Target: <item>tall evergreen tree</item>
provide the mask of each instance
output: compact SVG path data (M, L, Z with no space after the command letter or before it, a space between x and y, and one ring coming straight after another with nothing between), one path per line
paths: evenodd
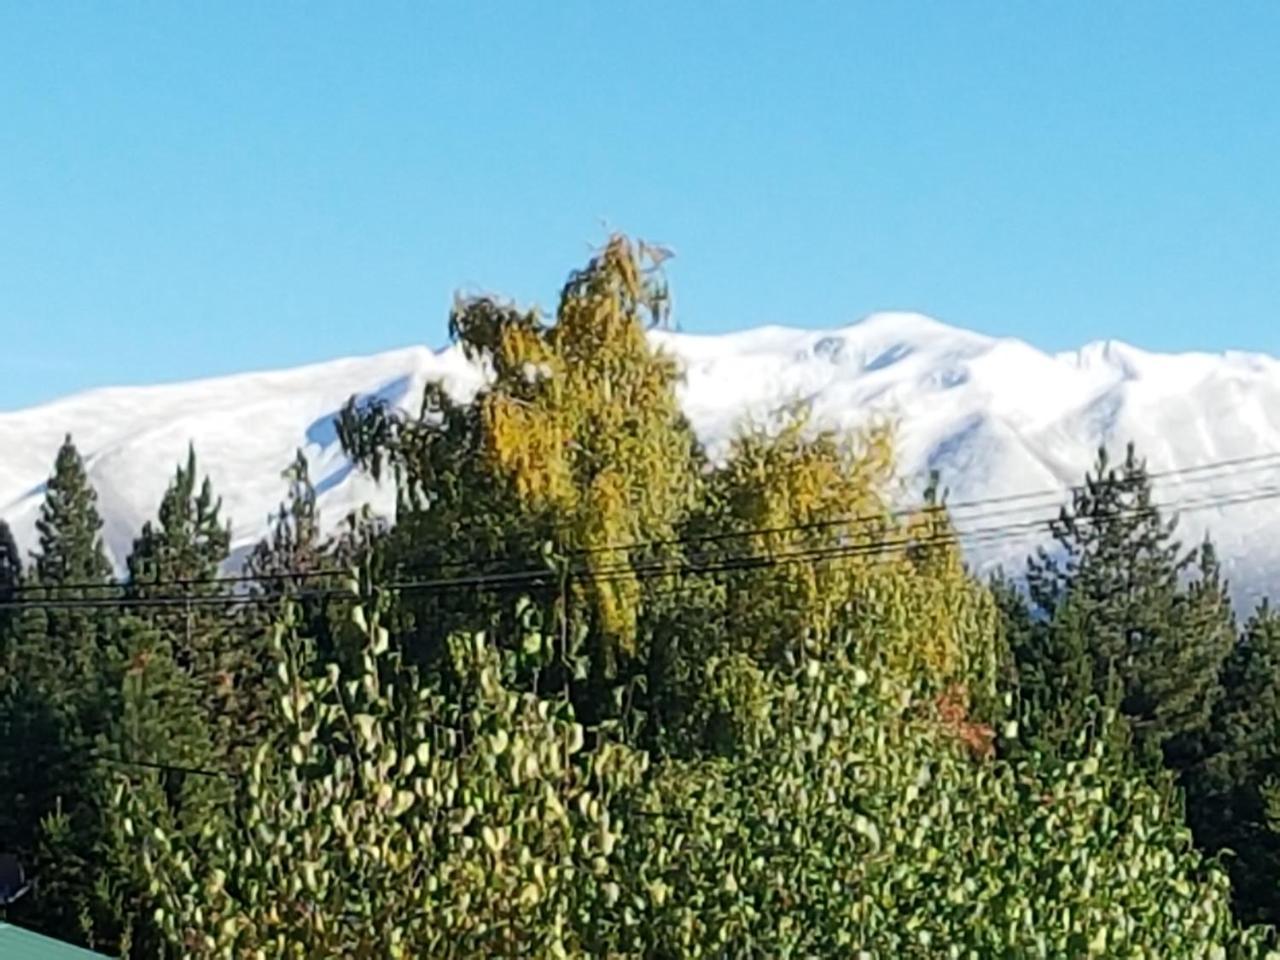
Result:
M4 596L9 597L14 588L20 583L22 575L22 563L20 553L10 527L4 520L0 518L0 591L11 591Z
M195 682L175 664L166 631L146 617L125 613L114 620L97 679L99 723L85 755L75 808L61 802L43 820L34 853L34 868L41 881L41 898L62 926L59 935L66 938L75 930L86 946L123 956L162 956L154 925L154 906L134 852L136 842L114 811L119 782L127 774L136 775L134 790L147 790L170 836L191 836L214 827L215 803L226 798L230 781L222 775Z
M998 675L997 690L1004 700L1005 714L1001 719L1024 718L1016 737L1001 738L1000 749L1008 754L1019 754L1046 736L1050 745L1063 739L1056 731L1062 720L1054 709L1067 701L1085 703L1092 686L1091 678L1078 676L1068 681L1079 694L1075 697L1055 697L1051 702L1036 702L1049 688L1044 676L1050 673L1062 679L1067 663L1082 667L1087 663L1082 651L1049 641L1044 623L1036 619L1024 589L1000 567L988 579L987 586L996 608L1004 655Z
M229 552L230 529L220 518L221 500L214 495L211 482L206 475L197 490L197 461L193 445L188 451L186 463L179 466L161 502L156 522L148 521L135 541L128 561L131 591L139 596L208 593L217 586L207 582L216 577Z
M316 574L324 568L326 561L326 544L321 535L316 492L310 479L308 461L300 448L292 464L282 474L288 484L288 496L275 515L269 535L257 544L246 561L244 573L256 579L256 589L266 595L295 594L316 583Z
M24 601L31 601L18 620L4 663L3 685L0 689L0 791L6 799L0 819L0 844L37 868L38 890L19 906L24 923L64 934L80 928L85 899L56 896L59 884L74 874L77 857L87 857L95 842L99 813L94 801L94 747L105 726L101 680L104 649L108 641L113 610L97 605L114 597L116 591L101 535L102 523L84 464L69 436L59 451L37 522L38 544ZM52 862L38 855L56 835L61 848L78 853Z
M0 741L0 780L0 795L8 798L7 804L0 805L0 849L12 849L21 834L27 833L21 822L24 818L22 794L26 792L26 778L18 751L6 748L3 744L22 730L23 722L15 713L20 686L16 668L21 661L15 648L19 618L17 609L0 608ZM0 604L13 604L19 596L17 589L21 583L21 558L10 528L5 521L0 520Z
M82 459L69 434L55 457L54 472L46 484L46 495L37 519L38 548L34 554L26 600L41 601L25 611L18 626L22 667L29 685L49 690L51 699L58 700L64 695L75 701L88 695L89 680L95 675L96 664L109 611L94 605L111 599L117 592L102 536L103 523L97 508L97 496L90 482Z
M15 618L15 611L7 606L16 600L22 579L22 563L20 553L10 528L4 520L0 518L0 654L7 648L10 638L10 630Z
M145 523L128 560L130 595L139 600L139 614L164 634L175 661L196 686L198 703L215 731L212 737L226 755L237 752L254 741L261 692L254 650L257 631L240 610L210 599L227 594L216 578L229 555L230 529L221 517L221 503L208 476L200 480L194 448L189 448L185 463L179 465L161 501L156 521ZM169 606L147 606L147 599L163 598Z
M80 584L102 585L111 579L112 571L102 540L102 521L97 509L97 496L91 485L82 459L68 434L57 455L53 474L46 486L46 494L36 526L39 548L35 556L34 573L39 583L46 586L76 586L58 592L63 597L83 595Z
M1217 672L1230 644L1232 625L1225 589L1210 545L1199 552L1199 571L1189 587L1184 583L1196 558L1184 552L1174 533L1177 521L1165 518L1154 502L1149 473L1131 445L1118 469L1111 465L1104 450L1052 527L1053 546L1040 549L1028 564L1028 591L1041 624L1039 641L1025 648L1020 668L1024 695L1059 715L1072 713L1085 691L1064 680L1069 675L1102 702L1115 705L1129 721L1139 753L1153 764L1166 761L1177 770L1186 764L1218 695Z
M253 549L246 560L244 573L252 579L251 590L258 602L254 611L262 630L268 629L279 608L274 602L290 596L296 606L297 623L307 626L322 651L329 652L337 623L343 619L349 605L330 594L344 578L330 572L340 568L336 541L322 536L316 490L310 479L309 465L303 451L298 449L292 464L282 473L288 487L286 499L272 519L271 531ZM258 683L264 683L265 660L260 658L255 665L259 668Z
M1169 733L1164 743L1165 766L1181 776L1201 759L1214 711L1222 696L1221 671L1236 642L1237 628L1228 588L1212 542L1206 536L1193 561L1190 578L1178 592L1170 627L1175 641L1149 650L1141 669L1147 680L1147 695L1155 705L1152 713L1158 725Z
M1187 795L1188 817L1199 845L1212 852L1232 850L1226 861L1231 874L1237 910L1242 919L1280 922L1280 832L1268 817L1268 787L1280 776L1280 613L1265 602L1250 617L1222 669L1222 692L1205 740L1207 756L1189 772Z

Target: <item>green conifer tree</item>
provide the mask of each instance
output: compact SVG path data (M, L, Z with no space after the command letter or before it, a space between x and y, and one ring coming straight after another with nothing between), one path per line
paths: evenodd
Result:
M186 594L199 595L215 591L218 585L210 583L228 557L231 529L220 519L221 499L215 497L209 477L205 477L197 492L197 463L194 447L189 447L186 463L179 466L161 502L156 522L148 521L135 541L128 561L131 593L137 596Z
M1280 835L1267 814L1268 788L1280 775L1280 614L1265 602L1250 617L1224 665L1221 677L1223 691L1205 739L1205 758L1187 774L1187 811L1198 845L1211 852L1231 850L1225 860L1231 874L1238 916L1245 920L1280 921Z
M38 543L22 611L6 654L0 697L0 793L7 798L0 820L0 843L36 867L37 890L18 907L23 923L65 936L88 925L83 883L77 899L57 896L59 885L84 878L80 867L89 861L98 836L99 810L94 804L94 746L104 728L102 665L114 612L110 605L118 594L101 537L102 523L84 464L69 436L58 453L37 522ZM41 853L54 844L67 855L52 860Z
M270 533L254 547L245 564L245 573L256 579L256 589L267 596L294 595L317 584L316 574L325 568L327 545L321 535L316 492L310 479L308 461L300 448L293 462L282 474L289 486L286 500L274 517Z
M228 594L217 578L229 554L230 528L221 518L221 504L208 477L200 481L195 450L190 447L185 463L179 465L160 503L156 522L146 522L128 559L130 597L137 599L138 614L164 633L175 662L196 684L198 704L215 731L214 740L226 755L251 745L260 713L262 692L253 641L261 632L242 611L221 600ZM163 605L148 605L150 600L159 600Z
M102 631L108 611L96 605L109 602L118 593L102 538L102 520L97 509L97 496L91 485L81 457L68 434L58 453L36 524L38 542L24 599L33 602L17 627L21 635L23 668L32 680L60 691L67 686L69 677L93 677Z
M1153 765L1166 761L1176 769L1184 765L1218 695L1217 672L1229 646L1232 627L1225 592L1211 546L1199 551L1199 574L1188 588L1184 582L1196 555L1185 554L1174 534L1176 521L1165 518L1153 499L1149 473L1131 444L1119 469L1111 467L1105 449L1052 528L1053 546L1039 550L1028 564L1028 590L1040 623L1037 641L1025 646L1019 670L1024 698L1058 719L1043 725L1069 735L1079 711L1084 684L1102 703L1116 706L1129 723L1138 753Z
M40 583L48 586L78 584L102 585L111 579L112 571L102 540L102 521L97 509L97 496L91 485L82 459L68 434L57 454L53 475L46 485L45 497L36 526L39 546L34 565L34 573ZM79 589L62 590L59 596L80 596L85 594Z
M117 592L102 538L102 521L96 507L96 497L79 454L68 435L58 454L37 521L38 545L23 601L32 601L16 626L14 669L21 672L25 686L45 692L49 701L75 713L75 705L92 696L91 681L97 675L98 657L109 610L98 605L110 602Z
M1169 735L1164 744L1165 766L1180 777L1201 759L1214 710L1222 696L1220 673L1236 642L1237 629L1229 592L1212 542L1207 537L1196 554L1191 578L1178 593L1170 626L1175 643L1162 645L1148 652L1148 660L1140 665L1147 679L1148 695L1155 704L1154 719Z
M273 517L270 532L253 549L246 560L244 573L252 579L251 591L255 599L254 616L261 629L266 629L278 613L279 601L288 596L296 605L299 622L305 624L322 651L331 652L336 620L344 623L346 606L334 589L346 580L332 571L357 567L360 560L353 555L339 559L339 544L335 539L322 536L316 490L310 479L308 461L300 448L293 462L282 474L288 485L286 500ZM253 666L258 675L255 683L265 684L266 659L259 656ZM348 534L358 528L358 521L347 526Z
M10 528L4 520L0 518L0 655L6 649L10 639L10 629L15 619L16 611L10 607L18 598L18 589L22 581L22 563L20 553Z
M42 900L57 907L67 935L76 930L86 946L124 956L159 956L160 947L146 880L134 853L135 843L118 813L118 783L125 772L148 773L134 788L152 792L151 806L173 835L191 835L214 828L217 805L228 797L231 782L222 773L195 682L175 664L166 631L146 617L127 613L115 620L102 656L96 732L87 750L76 809L60 803L43 821L34 856L35 869L42 880Z

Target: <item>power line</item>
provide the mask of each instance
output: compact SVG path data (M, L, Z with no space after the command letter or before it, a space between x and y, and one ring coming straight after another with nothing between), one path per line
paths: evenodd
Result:
M478 587L530 587L558 583L562 575L574 580L600 583L668 576L699 575L712 572L742 571L799 562L841 559L886 554L896 550L972 541L994 543L1020 533L1026 535L1057 520L1056 515L966 531L948 530L928 539L910 535L862 544L835 544L783 553L771 553L723 558L710 563L620 565L599 569L581 568L565 571L546 569L445 578L388 582L382 589L395 592L430 592ZM0 605L0 609L21 607L64 608L139 607L240 606L264 600L275 601L283 597L245 596L79 598L63 600L25 600ZM1186 503L1173 501L1144 508L1136 513L1173 508L1198 509L1255 501L1280 495L1274 488L1265 488L1265 493L1234 500L1217 497ZM295 599L352 598L349 591L313 590L290 595ZM1123 513L1102 519L1120 518Z
M816 563L862 556L872 557L906 549L946 545L969 545L1020 540L1056 522L1060 515L1055 515L967 530L948 528L930 536L907 535L864 543L829 544L786 552L724 557L701 563L618 564L603 568L580 567L570 570L541 569L461 577L391 581L380 588L385 591L411 593L434 592L472 588L520 589L558 585L562 579L600 583L678 576L700 576L722 572L737 572L807 562ZM20 600L0 604L0 609L40 608L59 609L138 607L242 606L262 601L355 598L349 590L306 590L288 595L275 596L253 595L190 597L80 598L61 600ZM1172 500L1123 511L1100 518L1077 518L1082 523L1098 523L1160 511L1190 512L1259 502L1280 497L1280 486L1272 485L1226 495L1216 494L1194 499ZM1021 511L990 512L981 520Z
M894 550L955 544L959 545L1021 540L1054 522L1055 517L1003 524L970 532L946 531L932 537L922 538L905 537L897 540L853 545L833 545L816 549L753 557L731 558L716 564L664 571L659 569L650 571L658 576L669 575L703 574L728 571L732 572L801 563L815 563L888 553ZM1280 487L1273 487L1232 499L1213 499L1190 503L1180 509L1186 512L1244 504L1280 498ZM1139 515L1166 508L1171 504L1151 506L1132 515ZM1118 515L1100 519L1096 522L1117 519Z
M95 753L93 759L113 765L148 769L214 778L239 779L236 774L226 771L211 770L203 768L172 764L149 760L128 760Z
M892 539L852 544L832 544L814 548L804 548L784 554L773 553L723 558L713 561L713 565L726 567L743 563L743 569L770 564L779 558L803 560L812 557L829 557L838 558L887 553L916 546L928 546L954 543L977 539L982 542L1004 539L1011 533L1034 532L1057 521L1056 515L965 531L949 529L931 537L921 537L909 534ZM1280 485L1241 492L1231 497L1215 495L1194 500L1172 500L1099 518L1080 518L1083 523L1100 522L1162 510L1184 510L1188 512L1220 506L1231 506L1280 497ZM656 562L634 566L622 564L600 570L581 568L565 573L569 577L597 581L713 569L712 565L683 563L677 566ZM515 581L519 574L496 577L481 574L474 577L396 582L385 585L390 590L438 589ZM555 570L536 571L537 580L557 580L559 575ZM981 519L989 519L1000 514L993 513Z
M104 590L130 588L135 589L148 589L156 587L203 587L227 584L233 585L308 579L320 577L350 577L350 570L339 568L319 568L314 570L231 574L220 574L208 577L137 579L120 582L80 581L23 584L12 588L14 592L31 592L43 590Z
M904 508L896 510L849 515L802 523L764 527L574 549L567 552L567 558L595 556L600 554L719 542L849 526L863 526L911 517L920 513L920 508ZM127 584L92 582L68 582L53 584L21 584L10 589L11 594L69 590L102 591L126 588L199 587L350 577L350 570L337 568L220 575L203 578L173 578L137 581ZM1280 467L1280 452L1273 452L1148 473L1147 479L1157 481L1191 477L1188 483L1212 481L1214 472L1235 469L1239 476L1272 466ZM954 519L981 520L997 514L968 518L954 516L962 511L1052 498L1056 501L1087 489L1084 483L1061 489L1044 489L938 505L938 510L945 509ZM544 567L455 578L437 578L440 582L458 586L548 576ZM471 567L491 563L509 562L513 559L489 556L439 561L432 569L441 570ZM216 600L229 603L251 601L247 594L233 598L220 597ZM1127 483L1122 479L1103 478L1095 482L1104 485ZM177 597L168 596L159 599L187 602L187 593ZM191 603L204 604L207 598L189 596ZM118 603L112 598L107 605Z
M692 537L608 545L582 550L583 554L598 553L715 541L858 524L867 524L909 517L920 512L920 508L912 507L883 512L848 515L798 524L720 532ZM1271 466L1280 467L1280 451L1145 474L1149 480L1156 481L1232 468L1251 468L1240 472L1245 473ZM1003 504L1050 498L1060 503L1063 497L1086 491L1087 485L1083 483L1060 489L1043 489L938 505L953 515L959 511ZM1103 478L1096 482L1104 486L1127 484L1123 478ZM1197 482L1215 479L1200 477Z

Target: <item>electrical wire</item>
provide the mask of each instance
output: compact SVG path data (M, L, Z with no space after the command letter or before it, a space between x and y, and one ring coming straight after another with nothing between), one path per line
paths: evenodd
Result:
M887 555L907 549L947 545L967 546L1022 540L1058 522L1060 514L972 529L947 528L925 537L911 534L868 542L827 544L794 550L712 558L704 562L621 564L600 568L581 567L559 571L550 568L456 577L391 581L381 587L384 591L399 593L426 593L475 588L528 589L559 584L562 578L598 584L627 580L695 576L855 558ZM169 596L48 599L21 599L0 603L0 609L39 608L43 609L146 608L242 607L265 601L354 598L349 590L325 589L278 595ZM1192 499L1163 501L1098 518L1077 518L1080 523L1099 523L1161 511L1183 513L1255 503L1280 498L1280 486L1273 485ZM982 520L1022 511L989 512ZM791 530L800 531L808 528L798 525Z
M567 551L568 558L719 542L808 531L886 523L920 513L920 507L850 515L802 523L606 545ZM51 584L21 584L9 589L12 595L36 592L80 590L107 591L127 586L135 588L178 587L201 587L348 577L351 571L334 567L269 573L222 575L204 578L173 578L137 581L131 584L91 582L67 582ZM1280 465L1280 452L1271 452L1145 474L1153 483L1191 477L1183 483L1205 483L1218 478L1212 475L1223 470L1237 470L1237 476ZM1073 495L1087 489L1084 483L1061 489L1044 489L938 505L956 521L986 520L994 513L968 518L956 516L968 510L1053 498L1058 505L1065 495ZM540 567L451 578L434 578L440 583L456 586L485 584L507 580L542 579L548 572ZM440 570L478 566L488 563L510 562L511 558L471 558L437 562L432 569ZM206 599L183 594L158 598L177 601L173 605L202 602ZM1093 482L1102 485L1126 483L1122 478L1104 478ZM216 598L230 602L245 602L247 596Z

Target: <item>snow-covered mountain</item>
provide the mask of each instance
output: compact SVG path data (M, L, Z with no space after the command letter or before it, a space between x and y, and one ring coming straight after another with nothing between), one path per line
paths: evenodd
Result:
M846 328L816 331L769 327L716 337L656 331L653 338L685 364L682 401L698 433L716 452L746 416L761 418L795 400L808 401L818 422L853 427L878 417L898 423L899 463L907 481L917 483L931 469L940 470L953 503L1038 491L1043 497L959 511L963 529L980 531L1050 516L1104 443L1119 454L1132 439L1155 471L1181 470L1275 453L1276 459L1171 476L1157 485L1158 499L1188 505L1181 520L1185 540L1210 529L1241 599L1268 590L1280 567L1280 500L1252 498L1280 484L1280 360L1252 353L1156 355L1112 340L1051 356L1017 340L988 338L914 314L880 313ZM242 550L260 538L285 489L280 474L300 446L309 457L324 519L332 525L362 501L389 513L393 495L349 468L338 445L332 418L350 395L378 395L415 409L425 382L439 378L457 395L474 391L480 375L453 347L436 352L419 347L293 369L150 387L93 390L38 407L0 414L0 513L29 548L44 483L63 435L73 433L99 494L108 548L121 561L141 524L153 514L174 467L192 441L232 520L235 545ZM976 536L970 550L978 564L1019 563L1038 535L1030 530L1021 538ZM1250 501L1222 504L1219 498L1235 495Z

